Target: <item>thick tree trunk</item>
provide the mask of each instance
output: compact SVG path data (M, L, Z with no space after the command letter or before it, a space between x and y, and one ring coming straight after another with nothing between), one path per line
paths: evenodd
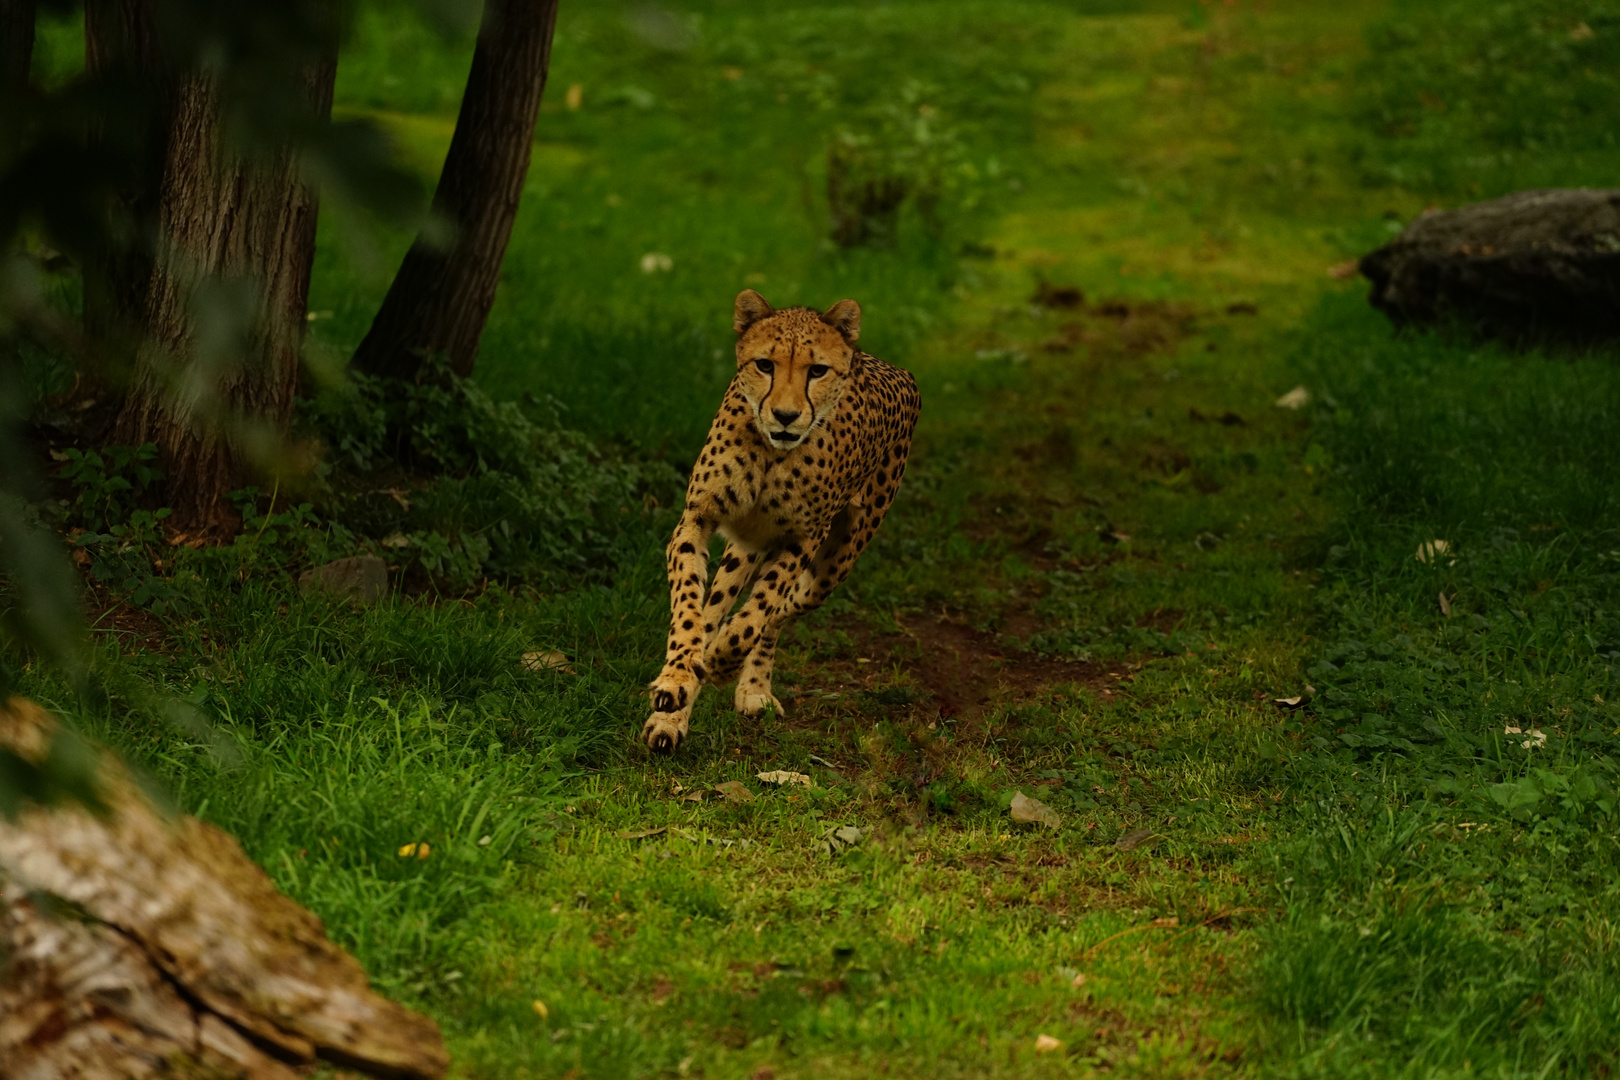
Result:
M414 379L425 355L444 354L457 375L470 375L491 307L529 164L535 124L548 70L558 0L486 0L483 19L456 127L433 202L434 212L456 229L447 248L419 237L403 262L372 325L351 362L362 373Z
M221 148L218 90L207 76L192 74L181 80L176 91L161 190L159 248L142 315L144 339L112 441L132 445L156 442L166 479L172 526L182 532L216 536L233 531L237 522L225 496L250 478L252 463L267 464L289 426L297 380L316 225L316 197L301 179L296 154L288 151L248 158ZM308 107L322 117L330 113L336 56L302 72Z
M35 33L36 0L0 0L0 95L24 91L29 82Z

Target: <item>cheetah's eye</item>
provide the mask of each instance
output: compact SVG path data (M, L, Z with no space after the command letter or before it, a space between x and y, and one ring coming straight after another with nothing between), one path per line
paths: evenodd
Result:
M809 377L813 379L821 378L828 374L830 370L829 366L820 364L816 364L811 366L808 371Z
M760 373L767 375L771 375L774 369L774 365L772 361L767 359L756 359L754 362Z

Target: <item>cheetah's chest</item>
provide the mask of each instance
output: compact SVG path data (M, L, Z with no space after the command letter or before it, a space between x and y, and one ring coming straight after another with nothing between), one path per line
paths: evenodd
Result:
M852 501L859 456L854 438L854 416L840 408L827 422L816 429L804 445L785 454L766 454L749 470L744 485L752 497L741 501L719 522L722 535L750 550L762 550L784 539L817 535L824 531L835 514Z

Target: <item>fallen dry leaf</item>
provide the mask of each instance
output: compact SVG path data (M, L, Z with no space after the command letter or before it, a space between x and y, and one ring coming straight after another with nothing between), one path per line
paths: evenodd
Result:
M1507 735L1528 735L1529 737L1520 742L1522 748L1532 748L1544 746L1546 741L1546 735L1542 730L1532 728L1528 732L1515 725L1506 725L1504 731Z
M681 796L681 801L703 802L711 792L709 789L699 789L687 793Z
M669 827L666 826L643 830L630 830L622 831L617 834L620 839L643 839L659 835L665 833Z
M1036 1036L1034 1047L1037 1054L1045 1054L1061 1050L1064 1046L1063 1042L1049 1035L1043 1033Z
M825 850L830 855L835 855L856 845L863 839L863 832L857 827L845 825L829 827L822 835L817 845Z
M1359 259L1353 258L1333 265L1326 270L1327 276L1336 280L1346 280L1354 276L1359 271Z
M1449 618L1452 611L1452 602L1443 591L1438 594L1439 606L1443 616Z
M1140 827L1124 834L1117 839L1114 846L1121 851L1130 851L1140 846L1155 835L1154 830L1150 827Z
M573 670L568 659L563 653L553 650L537 650L524 653L519 664L523 670L533 672L555 670L572 674Z
M1075 988L1079 988L1085 985L1087 978L1084 972L1077 972L1071 981L1071 987Z
M679 837L694 843L704 843L719 847L738 847L745 848L753 846L755 842L747 838L738 839L720 838L704 835L699 835L682 828L670 827L668 831L670 835Z
M756 774L757 778L767 783L784 786L796 784L808 786L812 785L811 779L808 775L797 772L781 770L762 772Z
M1307 685L1302 694L1288 697L1279 697L1274 699L1274 703L1285 708L1292 709L1298 708L1307 703L1316 691L1313 686Z
M1452 549L1451 545L1447 540L1437 539L1420 544L1415 555L1416 560L1426 564L1432 561L1437 561L1440 557L1451 553Z
M1036 824L1055 829L1061 826L1061 818L1055 811L1040 801L1027 797L1020 791L1016 792L1010 806L1010 812L1013 820L1022 823Z
M1310 393L1306 387L1300 384L1275 400L1275 406L1295 410L1299 410L1309 403L1311 399Z
M714 786L714 790L722 795L727 802L742 803L753 801L754 795L739 781L728 781Z

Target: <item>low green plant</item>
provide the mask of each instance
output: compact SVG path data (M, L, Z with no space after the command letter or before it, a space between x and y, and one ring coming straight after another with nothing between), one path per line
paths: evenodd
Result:
M972 207L975 194L971 185L977 175L956 129L941 116L926 85L913 81L902 86L896 96L836 133L827 150L827 195L832 240L841 247L895 244L899 233L901 210L909 204L926 234L937 240L944 232L944 214Z
M544 584L603 577L663 523L658 511L674 502L681 478L663 462L642 460L563 427L555 402L496 402L475 384L458 377L440 362L427 364L414 383L353 373L347 386L310 401L304 418L330 449L323 477L329 492L318 504L325 515L371 540L414 553L417 563L434 578L462 588L486 577Z
M60 452L61 465L56 478L74 489L72 498L58 503L58 515L65 525L92 530L108 530L129 520L149 489L163 478L155 463L158 448L149 443L139 447L107 446L98 451L69 448Z

